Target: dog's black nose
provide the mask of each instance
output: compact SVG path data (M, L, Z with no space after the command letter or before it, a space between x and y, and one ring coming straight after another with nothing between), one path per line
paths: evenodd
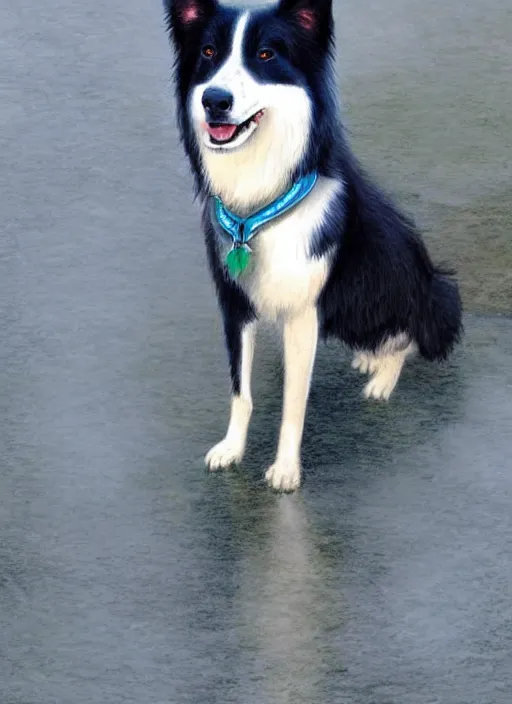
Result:
M233 95L228 91L221 88L211 87L204 91L202 99L202 103L205 110L212 119L219 118L225 118L233 106Z

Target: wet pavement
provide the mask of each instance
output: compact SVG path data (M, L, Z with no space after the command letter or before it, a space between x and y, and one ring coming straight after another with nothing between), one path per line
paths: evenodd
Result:
M219 321L190 190L191 180L177 142L168 87L169 61L158 2L146 8L132 0L113 0L107 8L50 0L45 5L4 3L0 8L0 50L4 78L0 106L0 201L3 225L0 262L0 704L232 703L255 704L509 704L512 699L512 319L474 314L479 311L510 314L511 209L506 106L511 90L500 83L510 48L503 42L505 2L491 1L483 19L476 3L445 3L438 16L418 3L371 3L366 13L352 0L338 13L349 123L359 150L425 224L432 247L462 271L467 313L465 342L448 364L438 367L415 361L406 368L393 400L388 405L368 404L360 398L362 382L335 344L320 349L304 441L305 483L298 495L279 497L265 488L261 472L272 458L279 423L281 376L278 341L270 330L260 336L255 369L255 410L246 462L237 471L208 475L202 467L203 453L223 435L228 408L228 379ZM463 111L485 85L494 123ZM447 83L434 81L428 48L445 59ZM466 83L460 94L450 88L458 70ZM467 57L476 62L467 77Z

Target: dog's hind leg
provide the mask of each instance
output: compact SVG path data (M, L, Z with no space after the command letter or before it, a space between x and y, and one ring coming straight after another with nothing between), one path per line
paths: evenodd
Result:
M364 394L366 398L371 398L384 400L388 400L398 381L404 364L408 356L412 354L416 349L416 345L407 337L403 334L387 340L375 354L368 353L368 370L372 375L369 381L364 388Z
M357 351L354 356L351 367L356 370L363 374L373 371L372 367L375 365L375 357L372 353L363 351Z
M242 330L238 329L227 333L230 357L231 373L233 384L233 393L231 403L231 413L229 425L225 438L211 449L206 456L205 461L210 470L214 470L227 467L241 462L245 449L248 429L252 412L251 377L255 343L256 324L252 323L245 326Z
M318 320L316 308L312 307L288 320L284 323L284 349L285 375L283 413L278 448L275 462L266 473L266 478L270 486L277 490L291 491L299 487L301 473L300 452L307 402L317 346L318 332Z

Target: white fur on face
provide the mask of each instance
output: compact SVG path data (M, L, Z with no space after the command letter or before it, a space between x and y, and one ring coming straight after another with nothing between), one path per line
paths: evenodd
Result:
M232 50L226 61L209 81L194 88L190 102L190 112L196 133L206 176L214 193L220 196L227 206L242 213L271 200L286 189L291 174L303 156L309 137L311 118L311 103L307 92L299 86L257 82L243 65L243 44L250 13L244 13L238 21L233 38ZM240 124L262 109L264 114L258 125L254 124L233 142L225 147L212 146L204 128L205 116L202 99L205 90L211 86L223 88L232 92L234 103L230 120L234 124Z

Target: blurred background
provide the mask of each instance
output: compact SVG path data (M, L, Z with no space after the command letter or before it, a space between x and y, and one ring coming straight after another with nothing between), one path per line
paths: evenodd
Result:
M512 57L509 25L511 8L508 0L494 0L487 4L471 0L425 3L414 0L364 1L342 0L336 2L339 45L339 66L346 118L357 151L417 219L425 231L433 254L457 267L466 309L509 314L512 310L511 166L512 162L512 85L509 74Z
M297 495L280 497L267 490L261 478L273 455L279 422L282 379L278 339L267 329L259 336L254 378L255 408L247 457L240 469L208 476L202 455L225 431L229 400L229 381L218 312L209 278L188 167L178 142L170 82L171 59L159 2L3 1L0 5L0 148L0 209L3 224L0 251L0 697L1 704L170 703L509 704L512 687L511 427L512 419L511 58L509 1L335 0L340 78L345 118L356 153L419 222L434 255L459 271L466 312L466 338L448 364L437 366L415 361L406 368L391 404L363 403L361 378L349 369L349 357L334 344L319 349L304 441L305 482Z

